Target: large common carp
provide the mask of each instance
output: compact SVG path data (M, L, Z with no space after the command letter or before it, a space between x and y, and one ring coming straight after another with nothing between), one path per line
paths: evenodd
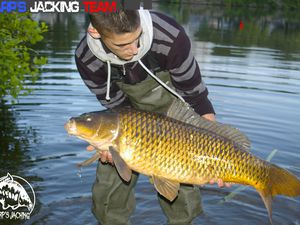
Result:
M229 126L203 119L184 103L175 101L168 110L167 115L129 109L86 113L78 117L72 118L66 123L65 127L69 134L74 135L88 142L100 150L108 150L112 155L117 171L125 181L130 181L132 170L152 177L155 187L159 193L171 201L177 196L180 183L194 184L199 185L204 184L213 179L221 179L225 182L229 182L253 186L260 194L267 209L271 223L271 208L272 198L276 195L296 196L300 195L300 180L288 171L255 156L249 152L250 146L249 140L239 130Z

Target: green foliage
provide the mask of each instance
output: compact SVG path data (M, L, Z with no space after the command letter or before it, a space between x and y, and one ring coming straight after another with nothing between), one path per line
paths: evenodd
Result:
M46 63L46 58L38 56L38 53L32 49L32 46L43 39L42 33L47 32L47 25L44 23L39 23L31 19L30 14L28 13L1 13L0 16L0 99L7 95L10 95L16 99L20 94L24 95L29 93L30 89L26 84L26 82L30 82L34 83L38 79L39 66L40 66Z

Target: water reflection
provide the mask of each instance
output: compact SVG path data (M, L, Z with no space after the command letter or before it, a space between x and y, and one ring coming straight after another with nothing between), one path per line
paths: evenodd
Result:
M197 40L202 41L208 41L224 45L245 46L254 46L281 50L284 54L282 59L293 59L293 55L288 54L300 50L300 28L299 24L295 24L284 20L277 20L277 18L271 18L266 16L254 19L234 18L218 17L212 18L205 23L201 24L196 34Z
M17 112L14 106L3 100L0 103L0 163L0 177L6 176L7 173L20 176L24 178L31 183L41 181L43 180L41 178L33 174L29 174L28 171L35 165L30 160L30 152L33 146L35 146L39 141L38 135L36 130L29 124L27 120L22 117L20 112ZM8 225L14 225L23 223L22 221L5 219L1 219L1 224L4 223ZM36 205L34 212L37 213L41 203L37 200ZM38 187L35 189L38 190Z
M28 160L30 156L29 152L30 146L36 144L38 141L37 132L23 120L20 117L20 113L15 111L14 107L10 105L7 102L3 101L0 104L0 113L1 117L0 124L0 166L0 177L8 172L19 175L23 174L23 170L28 167L32 166Z
M273 11L269 11L261 9L237 8L225 8L209 7L190 4L185 4L181 2L180 4L173 4L161 3L158 8L174 17L182 24L188 24L189 29L194 33L196 40L216 43L217 44L236 46L254 46L281 50L288 55L285 57L294 57L288 54L300 50L300 20L299 13L296 11L283 12ZM222 52L226 55L226 51Z
M69 52L74 46L74 40L78 40L80 37L78 36L82 33L83 25L85 26L87 24L83 24L87 21L87 15L81 13L77 14L61 13L55 13L57 14L52 13L48 14L35 14L35 19L45 21L49 27L49 32L45 34L45 41L36 46L41 49L45 50L50 47L52 54L64 54L63 51ZM67 55L67 57L72 57L72 55Z

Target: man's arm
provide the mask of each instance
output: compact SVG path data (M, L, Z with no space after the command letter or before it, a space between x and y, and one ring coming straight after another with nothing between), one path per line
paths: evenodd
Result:
M171 75L172 82L176 90L195 111L200 115L210 114L214 114L214 110L212 105L208 98L208 91L202 79L202 78L199 66L192 52L190 39L186 34L184 30L181 30L172 46L168 56L167 57L167 69L170 71Z

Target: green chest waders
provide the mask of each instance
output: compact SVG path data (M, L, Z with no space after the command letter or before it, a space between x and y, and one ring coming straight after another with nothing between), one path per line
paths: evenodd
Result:
M118 175L114 167L107 165L102 165L98 165L96 181L93 186L93 212L96 218L100 221L101 225L130 225L129 218L135 207L134 189L138 176L138 175L134 173L129 184L124 183ZM146 80L134 85L125 84L121 82L117 82L117 84L122 91L126 94L134 108L142 110L158 112L162 113L165 112L175 97L171 94L163 87L157 83L154 79L149 76ZM179 191L179 196L171 203L159 195L159 202L164 213L168 219L168 224L173 225L190 225L192 220L202 212L202 208L200 198L200 192L199 188L189 185L181 185ZM161 72L155 75L172 87L170 80L170 76L168 72Z
M160 85L152 78L149 75L147 79L139 83L132 85L121 82L116 82L119 87L126 95L129 99L133 107L137 109L148 111L164 113L171 104L174 98L165 88ZM165 72L161 72L155 76L157 76L165 83L172 87L169 73Z

